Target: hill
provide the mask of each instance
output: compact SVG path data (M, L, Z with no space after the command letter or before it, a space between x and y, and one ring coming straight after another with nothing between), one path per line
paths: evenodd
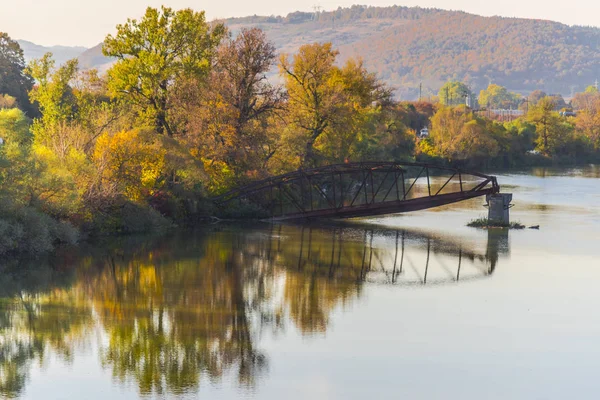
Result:
M17 41L23 50L25 58L27 62L31 60L40 58L45 54L49 52L53 53L55 59L57 64L61 64L70 59L76 58L88 49L84 47L54 46L48 47L39 45L25 40L17 40Z
M85 51L78 56L79 66L84 69L97 69L100 73L104 73L109 69L113 62L112 58L105 57L102 53L102 44L99 44Z
M435 94L445 81L452 79L464 81L476 92L495 82L513 91L525 93L538 89L567 96L592 84L600 75L600 28L569 26L555 22L538 20L479 16L457 11L401 7L376 7L354 6L330 12L312 13L294 13L284 17L252 17L232 19L224 21L234 32L246 26L257 26L264 30L280 50L291 53L303 43L331 41L340 51L340 61L357 56L363 58L367 67L397 89L397 94L402 98L414 98L418 96L418 87L422 82L424 95Z
M568 97L574 91L581 91L600 77L600 28L571 26L549 21L495 17L483 17L462 12L414 7L376 7L354 6L333 11L315 13L295 12L285 16L253 16L223 20L234 34L244 27L258 27L264 30L279 51L293 54L302 44L316 42L332 42L340 51L340 61L355 56L362 56L367 67L397 89L397 96L406 99L417 98L419 84L423 83L423 95L435 94L444 82L451 79L463 80L476 92L493 83L506 86L509 90L524 93L539 89L549 93L560 93ZM113 61L103 56L99 45L78 55L82 68L98 68L101 72L107 69Z

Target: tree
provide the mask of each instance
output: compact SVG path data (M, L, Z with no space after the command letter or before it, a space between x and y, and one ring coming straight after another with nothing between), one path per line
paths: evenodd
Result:
M303 45L290 63L287 55L282 55L280 61L280 72L284 79L289 98L289 109L291 121L302 131L302 139L297 139L305 141L305 147L302 157L302 164L315 163L314 146L316 141L339 113L339 108L343 94L342 87L334 80L335 71L334 62L339 53L332 49L332 45L328 43L322 45L316 43L311 45Z
M480 92L478 100L480 105L497 109L506 109L510 108L517 109L520 97L520 96L516 94L508 92L507 88L495 84L491 84L485 89Z
M578 94L573 101L578 100L577 103L582 103L581 98L585 99L585 105L579 106L575 120L576 131L589 140L595 151L600 150L600 96L597 91L592 93ZM583 95L580 98L579 95Z
M579 111L587 110L588 111L595 111L596 105L600 99L600 92L598 92L594 86L592 86L593 90L587 90L582 93L576 93L572 100L571 99L571 104L574 110Z
M26 183L33 173L33 164L30 157L32 140L32 136L29 129L30 122L22 111L16 108L11 109L0 109L0 136L3 140L3 144L0 147L0 188L0 204L7 202L25 204L27 201L27 192Z
M499 148L498 142L484 120L476 117L464 107L443 107L439 109L433 117L431 121L432 128L431 133L431 139L435 146L436 153L451 161L460 160L460 161L483 162L494 157L498 154Z
M32 116L35 114L35 109L29 101L28 94L33 85L34 81L25 71L26 66L22 49L17 42L12 40L6 33L0 32L0 95L4 94L14 97L21 108Z
M250 122L258 119L263 115L271 112L278 106L281 99L280 91L269 83L266 75L274 64L276 57L276 51L274 45L268 41L264 32L257 28L248 29L244 28L235 39L230 39L218 50L216 71L212 82L218 89L224 100L233 106L236 111L235 130L238 137L246 135L245 129Z
M455 109L448 107L440 107L431 120L431 139L435 145L436 152L443 157L451 159L453 155L453 150L454 144L460 135L461 129L465 122L471 119L470 114L465 114L464 110L459 108Z
M528 98L529 105L530 107L535 105L543 98L544 98L548 96L544 91L538 90L534 90L536 91L531 92Z
M126 24L117 26L117 35L107 35L103 45L104 56L116 57L117 61L108 73L108 87L113 95L125 98L138 107L140 116L151 124L159 134L165 133L171 136L175 133L171 123L169 113L173 87L178 80L185 77L205 78L210 70L215 49L225 33L224 25L216 24L211 27L206 21L204 12L195 12L190 9L175 11L163 6L160 10L148 7L141 21L129 18Z
M527 116L527 120L535 124L538 137L536 143L537 150L546 155L558 155L564 148L572 131L572 127L561 120L558 114L555 110L556 104L552 97L544 97L539 102L529 109Z
M77 77L78 67L77 60L70 60L57 69L51 53L46 53L41 59L32 61L26 70L38 83L30 93L31 101L37 104L42 116L34 121L33 131L37 138L47 146L52 142L57 144L57 138L54 132L61 125L66 124L76 119L77 103L70 84ZM56 148L52 149L63 155L68 150L63 147L61 152ZM61 145L66 144L59 140Z
M104 133L97 139L94 150L93 160L99 172L101 181L98 186L111 189L124 197L129 201L143 205L151 197L167 189L172 189L175 181L181 191L189 190L205 177L201 175L201 170L188 151L172 138L155 135L153 131L136 129L131 131L124 131L112 134Z
M473 99L473 94L469 88L463 83L458 81L449 81L442 86L438 94L440 101L443 105L458 105L465 104L465 100L468 95Z
M271 84L267 78L267 74L274 64L276 57L275 49L260 29L241 29L237 37L226 39L217 50L214 67L206 80L193 79L181 82L174 97L176 119L186 142L207 165L207 170L216 164L224 164L236 178L243 179L245 174L263 174L267 162L273 154L273 139L269 134L269 120L273 118L275 112L283 108L284 96L281 89Z
M284 133L283 139L292 149L289 156L300 159L300 165L314 165L318 163L318 155L316 151L321 148L329 155L330 161L342 161L352 156L350 149L357 140L366 139L368 133L359 129L365 113L370 111L374 104L387 105L391 96L389 89L378 80L374 74L368 72L361 61L350 60L341 68L334 65L338 52L332 49L331 43L303 45L290 63L288 55L282 55L280 61L280 72L284 79L289 99L287 113L290 125Z
M552 99L555 104L555 110L563 110L568 108L568 105L561 94L554 94L547 96Z

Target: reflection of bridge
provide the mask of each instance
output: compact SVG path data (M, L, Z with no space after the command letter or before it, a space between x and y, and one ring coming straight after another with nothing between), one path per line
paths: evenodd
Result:
M464 246L459 242L432 236L421 232L377 227L355 227L351 225L337 227L274 225L270 233L261 237L260 255L256 255L261 261L269 264L282 266L309 276L318 276L336 281L366 282L380 284L390 284L407 286L420 285L438 285L461 281L482 279L491 275L495 270L500 254L508 249L508 234L506 230L488 231L487 246L479 251Z
M329 217L344 218L379 215L420 210L453 203L489 194L499 193L500 189L496 177L457 169L417 163L373 162L364 162L334 165L298 171L266 179L235 189L215 198L215 203L222 208L232 204L248 205L256 207L264 216L276 220L286 220Z

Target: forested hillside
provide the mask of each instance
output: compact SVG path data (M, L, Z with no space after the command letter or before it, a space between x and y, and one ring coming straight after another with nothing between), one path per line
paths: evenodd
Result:
M355 56L361 56L369 69L377 72L382 79L396 87L399 97L411 99L418 96L418 86L422 82L425 95L435 93L444 82L453 79L463 81L476 92L494 83L522 93L540 89L550 93L560 93L567 96L592 84L600 74L600 28L573 27L550 21L478 16L462 12L400 7L355 7L320 13L294 13L285 18L269 18L253 17L227 20L227 24L233 31L246 26L257 26L263 29L280 50L292 53L300 43L329 41L339 48L342 61Z
M445 12L440 14L430 15L412 23L389 29L340 48L343 55L359 55L364 58L368 67L378 72L383 79L400 87L414 88L420 81L426 87L434 90L450 79L461 80L477 91L493 83L524 93L540 88L550 93L560 93L567 96L592 84L600 74L600 30L596 28L572 27L549 21L517 19L495 17L487 18L459 12Z
M285 16L255 16L223 20L234 35L243 28L257 27L264 31L278 52L295 53L302 44L317 42L330 42L340 50L340 62L359 55L364 59L366 67L376 72L384 80L396 88L396 96L405 99L415 99L418 95L418 87L422 82L424 97L436 93L442 84L451 79L464 81L475 93L493 83L506 87L511 91L525 93L540 89L548 93L559 93L566 96L583 89L600 77L600 28L574 27L549 21L494 17L483 17L456 11L401 7L376 7L354 6L333 11L312 13L296 12ZM103 56L100 44L79 55L80 68L97 68L103 73L111 66L112 60ZM27 47L24 47L26 58L31 58Z

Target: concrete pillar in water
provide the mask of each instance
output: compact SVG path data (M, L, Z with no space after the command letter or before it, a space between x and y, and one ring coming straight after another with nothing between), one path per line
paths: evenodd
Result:
M500 223L507 226L510 222L509 214L510 204L512 200L512 194L506 193L499 193L497 194L487 195L486 199L488 206L488 221L493 222Z

